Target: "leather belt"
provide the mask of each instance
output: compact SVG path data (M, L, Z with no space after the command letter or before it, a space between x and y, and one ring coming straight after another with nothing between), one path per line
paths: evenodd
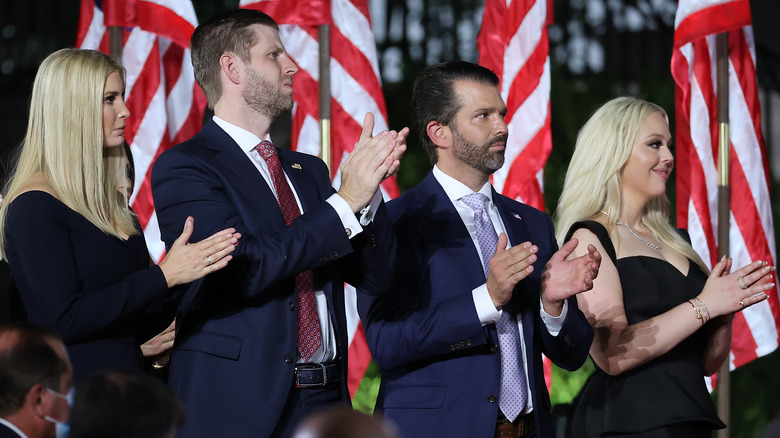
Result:
M533 412L523 415L517 417L514 421L510 422L499 409L496 425L495 436L497 438L519 438L525 436L534 430L534 416Z
M324 388L340 380L340 374L339 365L336 361L331 363L306 363L296 364L294 370L294 379L295 387L303 389L310 388Z

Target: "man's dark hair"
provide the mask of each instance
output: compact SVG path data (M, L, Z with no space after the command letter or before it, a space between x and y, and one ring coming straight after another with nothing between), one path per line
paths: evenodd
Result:
M250 27L257 24L268 26L278 30L278 24L269 16L261 11L249 9L236 9L219 14L200 24L195 30L191 38L191 57L195 78L207 97L208 105L212 109L221 96L222 90L220 79L220 68L219 59L225 53L235 53L245 64L250 62L250 49L257 43L254 30Z
M26 323L20 323L0 324L0 417L6 417L17 412L24 406L26 397L32 387L38 383L59 392L62 377L70 367L52 346L52 342L62 342L60 336L48 329Z
M77 384L70 416L70 438L164 438L183 424L186 418L185 411L182 404L172 391L160 380L136 370L105 370L91 375Z
M450 124L462 105L455 93L455 81L472 81L478 83L498 86L500 80L491 70L473 63L462 61L453 61L430 66L415 79L412 100L412 111L413 125L419 136L422 145L433 165L437 162L438 158L436 145L431 141L426 132L428 123L435 120L445 126Z

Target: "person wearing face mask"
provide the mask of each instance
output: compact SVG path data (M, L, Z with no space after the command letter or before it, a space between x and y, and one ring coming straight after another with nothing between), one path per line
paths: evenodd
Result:
M153 315L161 315L169 288L189 283L226 266L240 236L233 228L223 229L195 244L188 241L196 225L190 216L182 221L184 230L158 266L151 263L138 219L128 206L127 197L117 192L117 180L126 173L126 158L123 148L126 123L130 114L124 102L125 72L122 66L103 53L91 50L63 49L48 56L38 69L32 91L28 127L14 172L3 194L5 201L0 209L0 255L8 261L29 321L49 328L61 335L74 366L76 380L107 366L143 367L142 344L156 333L144 333L149 327L143 322ZM171 318L162 322L156 331L161 331L171 323ZM155 356L162 353L159 348L153 348L146 354ZM172 345L163 341L155 344L163 347Z
M49 329L24 323L0 325L0 438L51 438L67 436L67 423L72 397L73 370L65 348L60 337Z

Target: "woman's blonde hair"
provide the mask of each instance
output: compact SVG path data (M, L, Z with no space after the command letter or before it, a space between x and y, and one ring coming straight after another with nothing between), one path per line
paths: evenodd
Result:
M668 116L660 106L643 100L631 97L619 97L608 102L598 109L584 125L579 132L556 211L557 221L557 239L560 246L573 223L582 220L595 220L600 216L605 216L608 232L613 230L619 218L621 206L622 171L629 158L633 147L648 116L653 113L661 114L668 123ZM645 206L641 220L664 244L675 249L694 262L705 272L710 271L700 257L669 223L669 201L665 194L653 199Z
M36 75L32 91L28 124L15 169L4 191L6 201L0 210L0 230L5 230L5 221L8 209L13 200L33 176L40 174L59 200L84 217L106 234L120 237L120 231L128 235L136 234L135 219L124 198L117 196L116 182L120 171L124 175L124 151L122 147L104 148L103 117L104 88L108 76L116 71L124 81L124 68L108 56L98 51L69 48L52 53L42 63ZM5 231L0 236L0 249L5 257Z

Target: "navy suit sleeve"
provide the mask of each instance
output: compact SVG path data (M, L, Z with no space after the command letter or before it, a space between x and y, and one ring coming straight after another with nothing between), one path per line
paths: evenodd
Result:
M541 317L537 318L539 325L537 332L541 334L543 353L554 363L561 368L571 371L578 369L587 359L593 336L593 330L584 315L578 307L576 296L568 299L568 310L562 326L557 336L552 336L541 321ZM552 253L558 250L553 225L550 217L546 215L549 231L546 238L553 249Z
M379 295L389 292L393 278L393 269L395 262L396 245L388 212L385 203L381 202L372 222L363 227L363 232L353 238L351 243L356 253L339 261L339 266L345 281L355 287L360 288L362 293L370 295Z
M75 249L66 215L69 210L66 206L44 192L27 192L14 199L8 209L5 232L7 240L6 251L12 250L9 257L13 272L20 289L31 321L48 327L60 333L67 344L81 341L93 334L119 322L124 321L155 305L161 306L168 283L157 265L128 274L114 284L95 290L85 288L79 272L78 259L79 250ZM89 269L102 269L99 265Z
M187 150L193 143L187 143L167 151L155 163L152 176L153 194L162 236L168 248L178 236L186 216L194 216L194 231L191 241L199 241L222 229L233 227L242 235L232 261L219 273L221 277L240 278L241 283L234 290L243 297L254 297L303 271L325 265L353 251L336 211L323 200L332 190L326 169L320 160L310 159L303 163L310 176L310 187L296 186L296 190L318 190L320 201L319 205L304 205L305 213L293 221L289 228L283 225L278 205L273 197L262 206L252 194L252 190L268 190L259 174L253 169L255 180L240 179L233 169L221 166L212 159ZM250 228L246 222L249 217L259 225Z

